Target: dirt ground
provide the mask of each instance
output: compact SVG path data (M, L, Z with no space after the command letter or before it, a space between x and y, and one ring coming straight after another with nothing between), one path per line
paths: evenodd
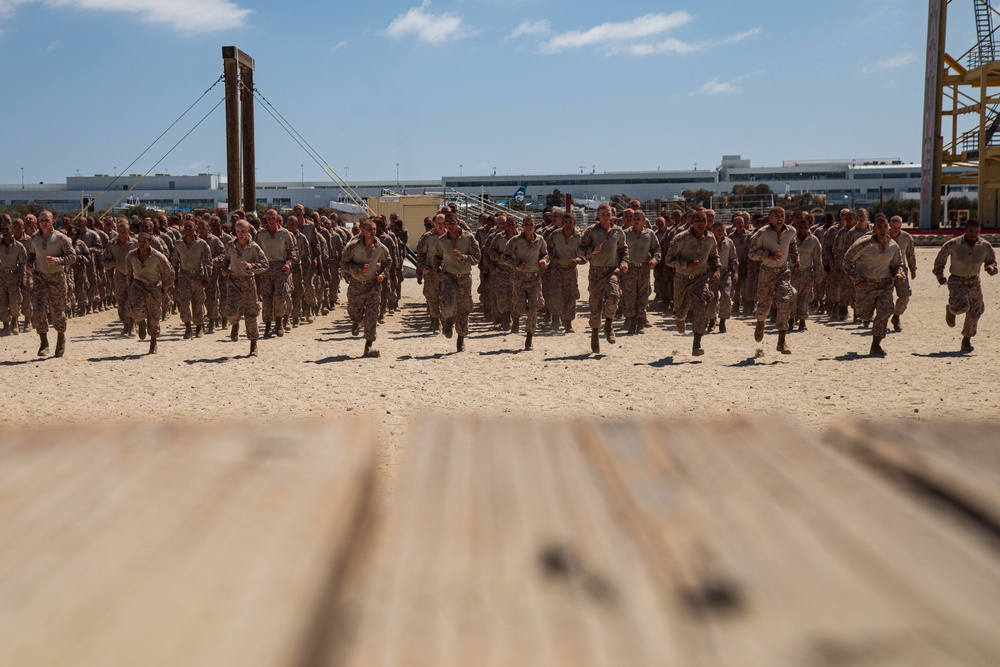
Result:
M402 462L409 423L421 412L471 414L500 417L590 417L602 419L699 415L711 419L758 413L783 417L815 430L845 418L996 418L995 378L1000 357L1000 278L982 277L987 308L971 355L959 354L962 317L954 330L945 326L946 291L929 272L937 249L917 249L918 273L902 333L891 333L883 345L887 358L869 358L870 332L854 324L811 318L807 331L789 334L792 355L775 352L776 332L770 324L762 344L753 341L753 316L733 318L727 333L706 335L702 358L691 357L691 333L682 336L672 329L672 315L652 312L652 327L643 335L624 335L620 320L618 342L612 346L602 339L602 355L590 355L585 300L579 303L575 334L556 334L540 329L533 352L523 352L523 336L492 330L475 311L465 353L454 353L455 340L428 333L420 288L413 279L404 283L402 309L379 328L380 359L360 359L364 340L352 337L344 307L284 337L260 341L260 357L247 359L248 341L230 342L227 330L200 339L182 340L183 327L176 314L163 324L158 355L146 356L148 342L120 337L114 311L69 320L67 354L61 359L34 357L39 339L32 333L0 338L0 424L9 427L59 423L189 422L336 418L364 415L379 424L383 443L378 458L384 492L390 494ZM581 292L586 299L586 267L580 271Z

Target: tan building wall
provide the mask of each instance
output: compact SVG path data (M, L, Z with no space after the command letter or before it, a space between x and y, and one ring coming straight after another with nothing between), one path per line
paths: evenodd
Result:
M389 196L369 197L367 201L373 215L383 215L388 220L390 214L395 213L402 219L409 234L409 245L411 249L415 248L416 242L424 232L423 221L424 217L432 217L441 209L441 197L432 195L406 195L402 196Z

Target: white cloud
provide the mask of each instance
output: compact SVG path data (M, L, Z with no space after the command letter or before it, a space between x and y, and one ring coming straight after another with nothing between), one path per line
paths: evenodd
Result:
M765 74L765 70L755 70L736 77L728 81L723 81L716 77L705 83L698 89L697 94L708 95L734 94L740 92L736 85L739 82L751 77L759 76Z
M49 7L136 14L143 23L163 24L183 33L205 33L244 27L248 16L253 10L241 8L229 0L0 0L0 17L12 15L18 6L31 2Z
M737 88L730 82L723 82L716 78L707 82L700 87L699 92L703 94L711 95L726 94L733 94L737 92Z
M614 52L622 50L616 42L627 39L631 40L658 35L686 24L693 20L693 16L683 11L676 11L669 14L648 14L629 21L619 22L606 22L584 31L570 31L558 34L542 45L542 50L550 54L570 49L601 46Z
M45 48L45 53L51 53L55 51L61 44L60 40L54 40Z
M412 8L405 13L398 15L383 32L387 36L398 39L411 35L424 42L435 44L454 38L463 36L466 32L463 27L463 19L449 12L435 14L429 11L430 0L424 0L419 7Z
M740 42L761 32L761 28L754 28L722 39L701 41L693 43L671 38L658 42L634 44L628 46L626 50L630 55L641 56L663 53L672 53L685 54L708 50L720 46Z
M527 35L544 35L549 34L551 29L549 20L540 20L536 21L523 21L509 34L502 41L506 41Z
M904 52L880 61L876 63L876 67L884 69L893 69L902 67L916 61L917 57L914 52Z
M349 44L349 40L342 40L332 47L331 46L331 51L336 51L348 45Z

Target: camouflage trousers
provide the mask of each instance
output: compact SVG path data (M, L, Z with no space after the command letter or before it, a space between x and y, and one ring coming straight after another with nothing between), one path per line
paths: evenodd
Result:
M691 277L675 273L673 290L674 312L676 320L685 321L690 310L693 318L692 331L696 334L704 334L707 327L709 305L711 301L711 289L709 285L709 273L706 271L701 274Z
M115 270L114 277L114 294L119 320L124 324L130 324L132 321L128 315L127 304L127 292L128 288L126 274Z
M318 284L318 274L315 267L307 266L302 270L303 300L304 306L313 307L319 305L319 297L321 288Z
M455 331L459 336L468 337L468 319L473 307L472 296L472 278L470 273L461 275L444 272L442 276L441 297L441 317L446 320L454 320Z
M720 280L718 284L710 282L711 298L708 309L708 318L714 320L727 320L731 318L733 302L733 275L731 271L727 269L720 272Z
M524 332L532 334L536 332L537 314L544 304L541 279L539 273L527 273L515 270L512 274L511 288L512 296L512 311L516 317L526 316Z
M205 315L206 291L202 284L202 273L181 271L177 273L178 284L177 289L178 309L182 323L199 325L203 323Z
M33 314L33 324L38 334L47 333L50 320L56 332L66 332L67 281L63 270L53 273L36 272L33 277L31 299Z
M341 279L339 264L335 264L330 272L330 286L329 288L330 294L329 298L330 302L331 309L335 303L339 302L339 298Z
M571 323L575 315L576 303L580 296L577 265L569 266L552 265L549 269L547 278L550 285L550 294L547 300L549 312L555 317L559 318L563 324Z
M209 284L205 291L206 295L206 306L207 314L210 320L216 320L220 317L219 296L219 291L220 279L218 269L213 268L209 278Z
M741 309L743 301L743 295L746 283L746 275L747 269L746 265L748 261L740 258L738 274L738 278L732 290L733 302L733 308L737 310Z
M74 305L82 309L86 307L90 302L90 284L87 270L85 265L77 264L68 269L67 278L70 282L72 293L68 295L72 303L70 305Z
M611 319L615 317L622 292L616 267L595 267L591 265L588 276L589 308L590 306L589 325L591 329L598 328L602 325L602 318Z
M5 325L12 320L16 324L20 315L21 297L21 279L23 272L19 270L12 271L0 271L0 319Z
M435 270L431 270L429 273L423 276L423 294L426 300L428 316L432 318L440 318L440 302L441 274Z
M793 301L795 297L795 291L791 281L791 272L787 266L776 269L764 266L760 266L758 273L758 278L756 298L756 321L765 321L772 304L777 308L777 327L779 331L786 331Z
M893 313L894 279L882 279L876 280L865 280L865 288L856 291L855 311L863 321L872 321L872 333L874 337L885 338L887 331L887 326L889 319Z
M910 284L909 274L905 266L904 269L904 282L900 284L895 284L896 301L894 311L894 315L899 316L903 315L906 309L912 294L912 290Z
M381 290L379 308L379 315L384 316L385 312L393 307L393 303L395 288L395 281L391 270L384 273L384 280L381 286Z
M352 278L348 284L347 295L347 312L353 323L363 325L365 341L372 342L376 340L377 321L380 313L382 294L384 290L384 285L376 280L368 282L362 282L357 279Z
M285 262L272 262L267 271L260 276L260 293L262 304L262 318L265 323L269 323L273 320L278 320L292 313L292 279L291 272L286 275L282 270Z
M86 287L83 299L78 299L79 306L86 306L96 301L98 290L98 284L95 260L92 256L89 260L86 260L83 267L86 275Z
M511 292L512 272L509 268L503 267L498 267L492 282L494 301L496 305L496 314L503 316L511 313Z
M649 299L651 292L651 280L650 269L645 265L629 265L629 271L621 276L622 304L623 316L627 318L645 318Z
M828 301L838 305L842 304L843 284L843 280L845 276L842 266L838 266L834 260L834 266L827 275L825 290L827 302Z
M948 278L949 298L947 309L955 315L965 314L965 318L962 333L964 337L974 337L977 333L978 321L985 311L985 307L979 275L966 278L952 275Z
M163 295L163 290L159 284L148 284L134 279L128 288L127 297L127 312L130 319L135 322L146 321L147 332L151 338L158 338L160 330L159 326Z
M845 271L841 270L839 275L840 285L840 300L839 302L841 306L849 306L854 307L857 311L856 294L856 290L854 281Z
M292 308L291 315L296 318L302 317L305 303L305 276L301 266L293 266L292 271L292 290L291 294L292 304Z
M742 303L744 307L753 307L757 299L759 275L761 265L760 262L752 261L748 260L747 264L746 275L742 285Z
M817 277L823 270L811 269L793 270L791 279L792 285L796 293L790 312L794 319L799 320L808 319L809 305L814 299L817 293Z
M97 289L96 298L103 301L110 295L108 290L109 284L107 280L108 276L104 266L103 254L97 253L95 257L95 270L97 281Z
M26 322L33 322L33 314L32 299L31 295L34 278L29 276L26 283L21 288L21 306L22 314Z
M251 277L245 278L239 278L231 274L227 280L227 298L226 309L229 325L234 326L239 323L240 318L244 317L246 336L251 342L259 339L258 320L259 307L255 280Z

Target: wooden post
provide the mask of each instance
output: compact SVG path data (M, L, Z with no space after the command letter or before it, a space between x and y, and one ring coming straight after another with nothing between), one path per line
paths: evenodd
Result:
M228 209L230 213L241 208L241 162L240 139L239 108L238 67L235 55L236 47L223 47L225 87L226 139L228 190Z
M253 67L251 58L249 67L241 60L240 64L241 86L240 90L241 98L242 167L243 179L243 205L248 213L254 211L256 206L255 145L253 83Z

